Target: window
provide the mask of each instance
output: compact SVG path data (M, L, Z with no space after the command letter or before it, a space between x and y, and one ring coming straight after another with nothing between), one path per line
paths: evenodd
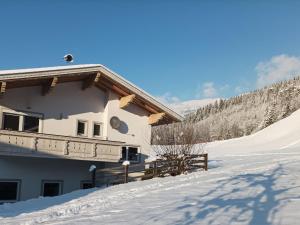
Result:
M0 180L0 202L14 202L19 200L19 194L20 184L20 180Z
M122 158L123 162L125 160L136 162L140 161L139 160L139 156L138 149L137 147L122 147Z
M77 135L82 136L87 136L87 122L85 121L78 121L77 126Z
M38 117L28 116L24 116L24 128L23 130L27 132L36 132L36 134L39 130L39 119Z
M88 189L93 187L92 182L90 181L82 181L81 184L81 189Z
M93 136L97 136L96 137L102 136L102 128L101 123L94 123L93 132Z
M19 129L19 125L20 117L19 115L7 114L3 114L3 129L8 130L18 131Z
M39 132L39 127L40 117L29 115L22 115L5 113L3 115L3 129L8 130L17 131L36 132L36 133Z
M42 196L46 197L50 197L57 196L61 194L62 194L62 181L42 181Z

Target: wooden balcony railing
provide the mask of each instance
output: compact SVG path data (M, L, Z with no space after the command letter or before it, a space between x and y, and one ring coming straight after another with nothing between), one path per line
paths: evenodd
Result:
M64 158L95 161L118 162L121 157L121 146L125 143L121 142L103 140L86 138L54 135L48 134L32 133L4 130L0 130L0 155L30 156L31 157L58 158Z

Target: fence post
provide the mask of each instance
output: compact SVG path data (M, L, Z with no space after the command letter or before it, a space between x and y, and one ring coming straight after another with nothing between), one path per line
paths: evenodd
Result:
M122 165L124 166L124 183L128 183L128 174L130 162L128 161L124 161Z
M156 177L157 175L157 161L154 161L154 166L153 173L154 171L153 177Z
M209 170L208 169L208 154L206 154L208 153L204 154L205 164L205 171Z
M91 172L92 180L92 188L95 188L96 184L96 166L95 165L91 165L89 169L89 172Z

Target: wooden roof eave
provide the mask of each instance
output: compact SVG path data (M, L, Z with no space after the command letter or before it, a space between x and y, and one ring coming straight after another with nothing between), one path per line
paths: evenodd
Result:
M59 83L66 82L86 80L88 76L94 76L100 72L101 78L96 81L95 85L102 90L107 89L112 90L122 97L129 95L135 95L136 97L133 103L143 108L152 114L165 112L167 117L173 121L178 122L183 119L176 113L163 105L156 100L147 93L146 93L131 83L112 71L101 65L97 65L87 68L65 69L50 71L40 71L32 72L28 74L26 73L13 75L1 75L0 80L3 84L4 81L7 89L14 88L13 83L18 82L17 88L26 84L24 81L32 82L33 85L28 84L29 86L33 86L42 85L55 77L58 77Z

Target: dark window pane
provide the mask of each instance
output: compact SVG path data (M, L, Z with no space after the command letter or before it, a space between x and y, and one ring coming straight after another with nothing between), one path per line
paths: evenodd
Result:
M128 150L128 160L131 161L138 161L138 150L137 148L129 147Z
M122 147L122 160L126 160L126 147Z
M9 130L18 131L19 129L19 116L16 115L4 114L4 123L3 127L5 130Z
M24 116L24 131L31 132L38 132L39 124L39 118L30 116Z
M85 135L85 123L83 122L78 121L77 134L80 135Z
M48 197L56 196L60 194L60 183L44 183L44 191L43 196L45 197L50 196Z
M94 134L92 135L96 136L100 136L100 124L94 124Z
M0 200L4 200L2 201L9 200L17 200L18 182L0 182Z
M82 189L88 189L92 188L92 183L88 182L90 183L82 183Z

